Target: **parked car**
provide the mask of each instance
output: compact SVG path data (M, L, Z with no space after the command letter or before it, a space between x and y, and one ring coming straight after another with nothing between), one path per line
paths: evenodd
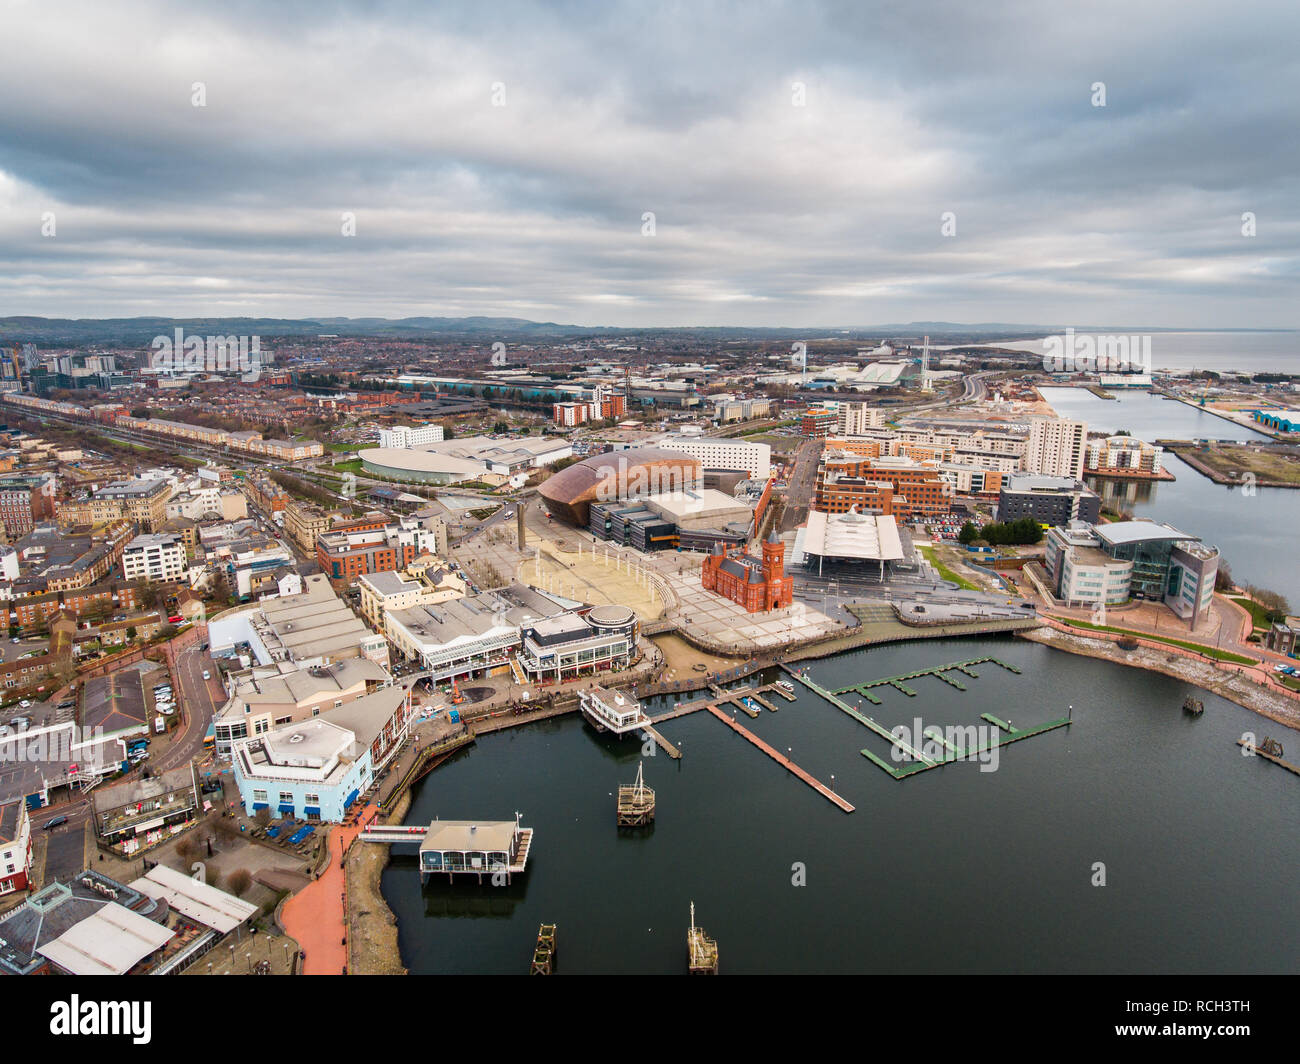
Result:
M67 816L60 815L48 820L44 825L44 830L48 831L68 822Z
M202 675L203 680L207 681L211 679L211 676L209 670L203 670Z

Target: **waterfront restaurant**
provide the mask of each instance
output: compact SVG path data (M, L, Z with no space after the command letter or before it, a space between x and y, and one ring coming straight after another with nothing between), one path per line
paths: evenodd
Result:
M635 653L638 627L635 611L623 605L609 604L593 608L586 615L568 614L543 619L523 629L517 660L531 682L539 684L558 682L611 669L618 670L627 668Z
M531 842L532 828L521 828L517 820L499 822L433 821L419 846L419 865L422 884L434 874L448 874L450 879L459 873L477 874L481 882L483 875L504 874L507 880L514 874L524 872Z
M633 732L650 724L650 718L645 714L639 701L632 696L618 691L596 686L579 693L579 704L584 717L600 730L622 735Z

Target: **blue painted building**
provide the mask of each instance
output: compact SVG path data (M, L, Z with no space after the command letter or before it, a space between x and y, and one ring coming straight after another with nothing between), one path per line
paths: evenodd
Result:
M1274 409L1254 410L1253 417L1255 421L1275 431L1290 432L1300 432L1300 410Z
M411 712L409 694L399 687L388 687L300 722L284 725L234 743L232 754L234 780L249 815L268 808L273 817L292 817L314 822L338 822L382 774L408 736Z

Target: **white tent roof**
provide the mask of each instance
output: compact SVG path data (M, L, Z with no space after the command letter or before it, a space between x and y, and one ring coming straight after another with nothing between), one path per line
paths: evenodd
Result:
M57 938L39 948L37 952L73 975L123 975L140 961L166 944L175 933L113 901L101 908L93 915L77 923Z
M827 514L820 511L810 511L801 548L805 553L830 558L881 561L902 560L904 553L894 517L860 514L854 510L842 515Z
M130 884L132 888L154 899L165 899L171 909L188 919L226 935L256 913L258 907L217 888L172 869L159 865L151 869L146 875Z

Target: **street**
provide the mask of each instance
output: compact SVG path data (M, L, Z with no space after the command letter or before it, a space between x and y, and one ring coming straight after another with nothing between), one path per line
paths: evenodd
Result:
M191 759L202 754L204 736L216 710L226 701L215 665L206 651L199 651L199 646L206 646L206 629L196 629L183 649L173 644L171 659L173 677L178 689L178 704L182 713L182 732L174 737L168 749L155 760L150 758L151 771L162 772L187 764ZM204 682L202 674L206 668L213 679Z

